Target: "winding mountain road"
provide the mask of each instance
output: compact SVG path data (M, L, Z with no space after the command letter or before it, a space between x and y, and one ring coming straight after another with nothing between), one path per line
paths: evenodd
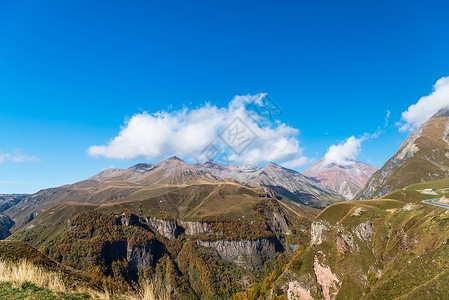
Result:
M439 203L434 201L440 200L439 199L441 198L432 198L434 199L425 200L421 201L424 203L440 207L444 208L449 209L449 205L447 204Z

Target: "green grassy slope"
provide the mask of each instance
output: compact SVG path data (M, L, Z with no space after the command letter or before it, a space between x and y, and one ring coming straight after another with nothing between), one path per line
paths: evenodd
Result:
M295 256L287 266L285 271L273 282L263 295L259 294L258 297L265 298L269 295L287 295L290 287L296 284L304 289L313 297L319 299L324 297L323 288L317 280L316 269L317 260L322 267L328 267L338 280L328 291L337 299L420 299L428 297L444 299L449 292L449 288L447 284L449 264L449 213L444 209L422 203L422 200L438 196L421 193L425 189L435 189L438 195L443 195L449 186L449 179L417 184L392 192L381 199L345 202L332 205L318 215L314 226L320 225L323 229L319 235L317 228L315 234L320 240Z
M33 284L28 282L24 283L6 282L0 282L0 299L17 300L21 299L34 300L86 300L91 298L88 294L76 293L61 293L55 292L49 289L41 288Z

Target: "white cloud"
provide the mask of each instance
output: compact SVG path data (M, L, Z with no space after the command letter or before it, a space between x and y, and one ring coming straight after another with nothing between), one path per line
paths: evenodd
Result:
M384 118L384 126L378 126L376 130L372 133L364 133L362 137L358 138L354 136L349 137L344 141L337 145L333 145L329 147L325 155L324 159L324 163L328 165L335 164L341 166L349 166L353 164L356 160L358 156L361 152L361 146L364 141L369 140L376 139L384 133L384 129L388 126L390 116L390 112L388 109Z
M294 169L302 166L308 163L310 163L314 161L313 159L309 159L306 157L302 156L298 158L293 160L288 161L282 164L283 166L287 168Z
M16 148L13 153L1 153L0 151L0 163L2 163L6 161L19 162L37 161L41 161L37 157L25 154L23 150Z
M355 138L353 135L344 141L337 145L330 146L324 158L325 163L329 165L330 164L335 164L341 166L349 166L354 162L361 151L361 143L368 138L366 136L359 138Z
M201 107L193 109L186 108L178 111L153 113L145 112L137 114L124 124L117 136L106 144L98 146L92 146L87 150L88 154L94 157L102 157L118 159L162 159L171 155L176 155L188 159L192 159L199 156L212 143L220 149L226 149L230 154L229 159L238 163L255 164L272 161L295 167L307 163L307 158L302 156L302 150L298 140L299 130L286 125L278 120L268 120L252 110L247 109L249 104L263 105L263 100L266 94L256 94L258 95L237 96L225 107L220 108L210 104L206 104ZM239 154L233 153L219 136L235 119L239 119L245 124L239 128L249 130L255 134L255 141Z
M441 109L449 106L449 77L444 77L439 79L433 87L433 92L429 95L422 97L417 103L410 106L407 111L402 113L402 122L397 123L400 125L399 131L412 131L418 128L426 121L430 118L437 112Z

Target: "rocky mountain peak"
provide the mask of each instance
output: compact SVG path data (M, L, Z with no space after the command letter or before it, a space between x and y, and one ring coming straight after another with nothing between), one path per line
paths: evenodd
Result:
M190 166L186 162L176 156L172 156L172 157L166 159L156 164L156 166L161 167L167 167L171 168L173 167Z
M275 168L282 168L281 166L273 162L271 162L267 164L266 167Z
M353 161L351 164L342 166L335 164L329 164L322 158L302 173L306 176L312 178L321 184L330 188L331 188L350 200L361 190L369 179L378 169L377 167L361 162Z
M449 117L449 107L446 107L439 110L439 111L432 116L432 118L445 117Z
M274 172L278 172L282 173L287 172L294 172L298 173L298 172L291 169L286 168L280 165L273 162L270 162L262 168L264 171L269 170Z
M224 170L228 169L227 166L216 162L213 160L211 159L207 161L200 165L202 167L212 169Z
M184 162L183 160L176 156L173 156L166 159L168 161L179 161Z

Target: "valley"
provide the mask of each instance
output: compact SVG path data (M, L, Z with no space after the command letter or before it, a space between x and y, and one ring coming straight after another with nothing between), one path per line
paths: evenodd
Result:
M274 164L269 164L262 168L223 165L209 161L202 165L189 165L175 156L156 164L139 164L126 169L108 169L84 181L69 185L48 189L26 197L5 211L15 221L9 225L12 234L6 239L28 243L56 262L84 272L94 282L108 282L109 292L115 294L132 293L143 281L156 278L182 299L225 299L259 282L273 271L284 266L299 248L305 248L309 242L309 227L321 208L346 199L334 191L313 181L299 173Z
M2 221L4 236L13 245L31 247L30 251L54 264L80 271L89 289L118 296L138 294L145 281L156 281L161 294L177 299L411 299L428 294L444 296L449 258L446 246L449 235L446 225L449 220L447 198L449 190L449 180L445 178L434 181L422 181L417 171L428 172L417 167L412 155L403 155L401 163L394 157L380 170L365 164L354 162L344 167L325 164L322 159L302 174L273 163L260 167L220 164L211 160L201 164L189 164L175 156L154 164L140 163L127 169L107 169L83 181L41 191L31 195L3 196L14 203L5 206ZM415 170L416 177L407 177L406 185L373 200L349 200L358 190L361 195L394 160ZM440 113L435 116L440 123L445 115ZM19 261L12 255L5 260ZM420 276L420 285L415 284L416 276ZM36 261L32 254L27 260Z

